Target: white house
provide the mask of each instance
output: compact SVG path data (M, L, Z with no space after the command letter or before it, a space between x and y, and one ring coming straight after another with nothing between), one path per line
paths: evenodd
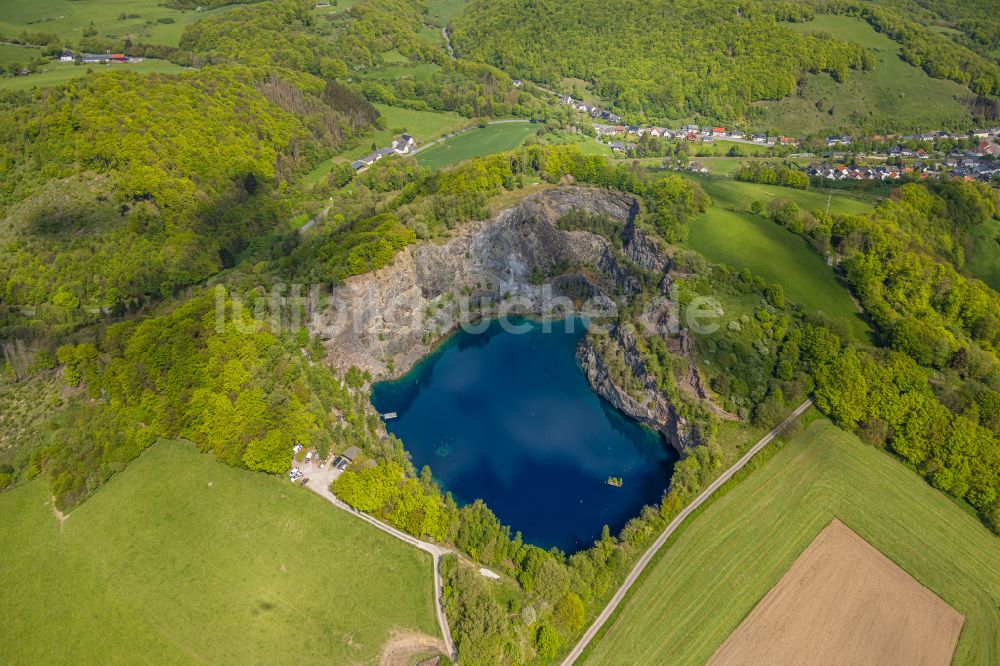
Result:
M412 136L404 134L400 137L392 142L392 150L398 154L407 154L415 147L416 143Z

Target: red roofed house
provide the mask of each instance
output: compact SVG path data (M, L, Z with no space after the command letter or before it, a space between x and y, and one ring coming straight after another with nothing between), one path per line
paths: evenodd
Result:
M725 128L719 127L712 127L712 135L718 137L724 137L726 134Z
M128 61L124 53L112 53L109 58L110 62L114 62L123 63Z

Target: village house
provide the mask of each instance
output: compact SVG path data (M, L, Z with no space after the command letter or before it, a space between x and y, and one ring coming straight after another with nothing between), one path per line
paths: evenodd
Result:
M393 151L398 154L408 154L416 145L416 143L412 136L404 134L400 137L392 142L392 147Z
M725 128L719 127L713 127L711 131L712 136L717 137L726 137L726 132Z
M977 147L974 152L977 156L982 157L995 155L996 149L994 145L988 142L984 141L979 143Z

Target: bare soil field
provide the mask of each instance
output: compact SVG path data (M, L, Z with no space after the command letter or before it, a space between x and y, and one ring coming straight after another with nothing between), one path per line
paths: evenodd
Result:
M809 663L813 664L930 665L950 665L965 618L835 518L807 547L775 587L771 589L708 661L713 666Z

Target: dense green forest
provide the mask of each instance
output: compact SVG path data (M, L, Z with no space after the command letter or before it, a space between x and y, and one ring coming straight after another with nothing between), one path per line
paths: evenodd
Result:
M364 100L334 81L304 90L276 74L260 79L243 66L224 66L180 76L144 76L114 71L61 88L47 90L35 99L15 98L1 110L0 150L5 157L0 206L7 221L0 233L0 269L5 305L32 308L32 318L44 325L75 324L95 309L120 310L172 294L225 268L252 238L274 228L289 216L288 203L275 192L298 170L373 122L378 113Z
M780 99L794 93L801 71L826 72L840 80L850 75L850 70L864 67L867 61L862 48L832 39L799 35L781 24L792 6L772 7L768 3L706 2L630 2L610 4L587 0L575 3L479 0L454 21L454 42L461 56L491 63L515 75L556 86L563 77L574 77L590 82L598 96L615 101L615 107L635 118L684 118L695 114L730 121L746 117L755 101Z
M923 69L932 77L949 79L967 85L972 92L979 95L997 97L1000 93L1000 66L997 61L958 44L944 35L909 18L905 12L862 3L834 1L820 5L822 11L860 16L878 30L901 44L903 59Z
M826 31L799 33L788 28L788 21L807 22L820 12L857 16L902 45L902 58L936 78L947 78L969 87L971 112L996 118L996 98L1000 92L1000 71L994 55L982 54L992 35L981 11L965 10L963 3L952 3L953 8L918 12L923 22L914 19L905 1L880 5L856 2L817 0L798 2L637 2L611 5L597 2L556 3L496 0L478 0L454 20L453 40L461 56L493 64L509 73L557 87L566 79L585 81L592 93L613 103L614 108L631 120L677 119L700 116L712 120L764 125L764 110L753 102L781 99L796 94L803 73L827 73L837 81L844 81L852 70L871 69L876 63L872 53L854 44L835 40ZM974 49L932 28L931 22L943 22L946 15L983 48Z
M834 252L841 257L840 271L887 343L888 349L850 349L838 339L826 338L798 349L815 377L818 406L845 427L855 429L867 442L890 449L922 471L935 486L966 500L984 514L996 529L1000 526L1000 423L996 417L1000 406L1000 295L978 280L964 276L954 267L962 264L962 245L969 229L997 215L997 193L984 185L969 183L943 182L929 185L907 184L881 202L870 216L826 215L821 211L803 211L773 202L767 214L796 233L804 235L820 252Z

